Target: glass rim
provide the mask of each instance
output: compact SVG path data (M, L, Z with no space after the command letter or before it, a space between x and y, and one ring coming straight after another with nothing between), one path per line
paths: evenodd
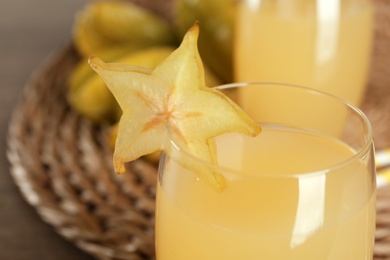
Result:
M306 177L311 177L325 174L335 169L340 168L357 159L358 158L363 158L366 153L372 148L373 142L373 133L371 124L368 118L363 111L348 100L323 91L299 85L286 83L272 82L239 82L235 83L231 83L219 85L211 88L218 91L248 86L257 85L265 86L268 85L275 85L285 87L291 87L323 96L337 101L343 104L349 108L361 118L366 128L367 137L365 139L364 145L352 156L337 163L322 168L309 171L294 173L283 172L281 173L274 173L264 172L251 175L252 171L248 173L241 170L233 169L222 165L218 165L208 161L206 161L194 155L182 148L171 137L171 133L169 136L169 142L172 148L174 149L184 156L197 163L202 164L202 166L212 170L214 172L222 173L223 175L230 174L244 176L269 177L274 178L293 178L305 176ZM170 133L170 129L168 127L168 132Z

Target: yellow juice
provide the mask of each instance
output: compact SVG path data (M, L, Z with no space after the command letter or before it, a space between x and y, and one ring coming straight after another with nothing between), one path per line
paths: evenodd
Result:
M222 191L217 191L197 179L196 175L177 164L172 160L167 160L164 166L164 174L157 188L156 238L157 260L209 260L309 259L356 260L373 258L373 235L375 223L375 193L373 177L369 172L371 163L366 156L356 157L343 164L339 164L356 155L354 150L337 140L314 133L274 126L263 126L263 131L256 139L235 134L223 135L217 139L218 155L219 164L241 173L226 173L227 187Z
M365 89L371 51L373 11L369 0L298 0L293 1L257 0L244 0L240 3L237 19L235 45L235 81L278 82L308 86L346 99L359 106Z

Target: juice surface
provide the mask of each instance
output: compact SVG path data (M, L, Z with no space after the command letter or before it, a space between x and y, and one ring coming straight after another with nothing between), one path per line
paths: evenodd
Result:
M255 139L234 134L228 134L217 139L219 164L242 171L242 175L227 174L227 189L218 192L198 180L195 175L171 160L167 161L162 181L158 186L156 222L156 243L158 260L193 260L282 259L334 259L347 260L372 259L373 251L373 236L375 221L375 195L372 188L372 178L368 171L368 162L355 159L337 168L329 168L325 171L313 172L339 163L354 155L354 151L341 142L317 134L270 126L263 126L263 132ZM293 175L301 172L312 172L305 174Z
M372 9L368 1L360 0L333 0L317 1L309 0L287 1L249 1L240 5L237 20L235 46L235 82L253 81L290 83L310 87L345 98L355 104L359 105L365 89L372 41ZM257 2L257 4L249 4L252 2Z

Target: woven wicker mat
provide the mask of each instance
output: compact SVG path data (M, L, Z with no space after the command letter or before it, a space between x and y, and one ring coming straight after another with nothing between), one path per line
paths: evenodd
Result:
M156 166L142 160L138 160L128 165L129 173L118 176L112 171L112 154L106 142L107 127L97 127L74 113L68 106L65 99L66 83L69 74L79 58L72 46L65 46L49 59L31 78L19 103L15 108L9 127L7 153L11 166L11 173L23 196L37 211L45 222L53 226L57 232L83 250L99 259L154 259L154 218L156 174ZM390 62L390 5L388 0L376 0L376 4L378 12L372 68L369 87L363 108L373 124L377 149L390 147L390 135L388 129L390 106L390 78L389 74ZM376 243L374 259L390 259L390 185L378 190Z

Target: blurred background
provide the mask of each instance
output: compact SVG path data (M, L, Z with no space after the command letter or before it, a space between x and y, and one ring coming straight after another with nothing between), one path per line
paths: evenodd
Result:
M11 1L1 1L0 6L0 126L0 253L0 259L9 260L28 260L37 259L46 260L53 259L64 260L93 259L61 237L49 226L42 221L33 208L25 202L11 179L9 172L9 166L5 153L7 125L10 116L10 112L20 96L24 85L34 70L55 51L69 41L75 12L88 2L87 0L72 0L60 1L38 0L15 0Z

